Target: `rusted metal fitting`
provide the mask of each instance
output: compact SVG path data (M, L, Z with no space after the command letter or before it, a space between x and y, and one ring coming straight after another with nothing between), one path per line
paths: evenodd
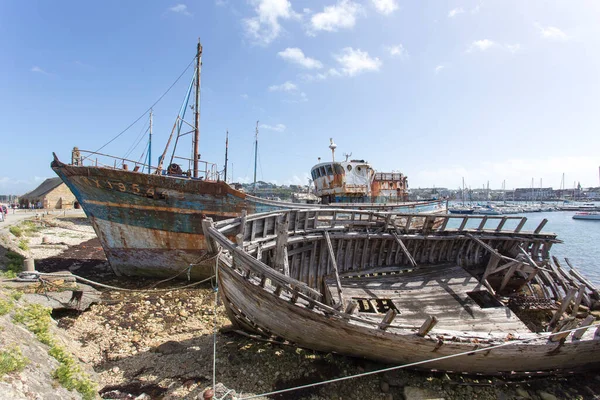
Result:
M203 399L205 400L209 400L213 399L214 395L214 390L212 389L208 389L204 391L203 395Z

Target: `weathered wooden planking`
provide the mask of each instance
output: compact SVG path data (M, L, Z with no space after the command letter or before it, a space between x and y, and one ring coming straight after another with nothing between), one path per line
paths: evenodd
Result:
M479 281L460 267L452 265L443 265L416 269L412 271L394 275L374 276L341 279L344 300L347 302L354 298L381 299L391 299L399 312L394 321L398 324L420 326L427 317L434 316L438 319L437 328L445 329L475 331L488 330L506 332L526 332L530 330L506 307L502 306L486 308L482 308L466 293L476 291ZM327 284L332 292L337 292L336 278L327 278Z

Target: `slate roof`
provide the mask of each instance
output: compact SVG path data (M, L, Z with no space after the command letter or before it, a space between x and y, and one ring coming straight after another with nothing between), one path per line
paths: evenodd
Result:
M38 198L43 196L60 185L62 182L61 178L58 177L54 178L49 178L40 184L36 189L19 197L29 199Z

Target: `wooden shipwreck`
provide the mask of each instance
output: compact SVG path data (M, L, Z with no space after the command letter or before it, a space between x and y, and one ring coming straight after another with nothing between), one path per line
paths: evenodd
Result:
M527 218L518 217L407 215L361 211L319 209L282 211L250 215L214 223L208 218L203 223L208 249L214 253L220 252L218 273L219 289L231 321L240 328L266 337L286 340L302 347L399 364L426 362L421 368L484 374L510 374L568 372L595 367L600 363L599 332L590 311L600 297L596 288L575 269L566 270L550 253L551 245L560 242L553 233L542 233L545 220L533 231L523 230Z

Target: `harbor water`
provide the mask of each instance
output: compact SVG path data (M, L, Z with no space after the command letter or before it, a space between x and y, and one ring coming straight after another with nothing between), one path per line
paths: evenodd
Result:
M526 217L527 221L522 231L534 231L545 218L549 221L541 231L556 233L558 238L564 242L552 246L551 255L556 256L563 267L569 268L564 259L568 258L572 265L580 271L593 283L600 286L600 220L576 220L572 218L576 211L554 211L550 212L537 212L507 215L507 217ZM481 221L481 215L473 215L473 219L468 221L467 228L476 228ZM514 229L518 223L518 219L511 219L504 224L504 229ZM492 229L498 224L499 220L490 219L486 225L486 229ZM458 219L448 223L448 228L456 228L460 224ZM497 218L502 216L493 216Z
M560 211L556 212L546 212L519 214L519 216L525 216L528 220L525 226L527 230L535 229L544 218L548 220L548 222L542 231L547 232L554 232L563 243L552 245L551 254L557 257L563 266L567 268L564 258L568 258L573 266L579 270L596 285L600 286L600 221L588 220L576 220L571 217L576 213L572 211Z

